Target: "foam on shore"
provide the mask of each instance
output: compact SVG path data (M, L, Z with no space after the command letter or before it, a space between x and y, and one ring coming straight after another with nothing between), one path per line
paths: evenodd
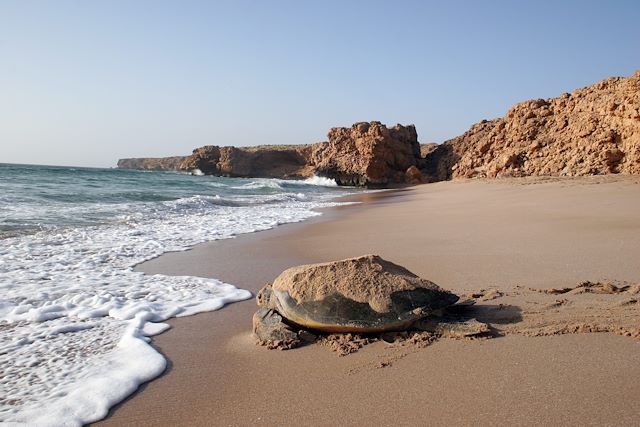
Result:
M280 224L300 221L319 214L314 208L336 205L326 196L308 197L300 192L233 199L232 206L197 196L147 206L120 217L116 223L94 226L48 230L29 235L0 239L0 364L3 374L0 379L0 422L33 423L40 425L80 425L103 418L111 407L136 390L139 385L161 374L167 361L149 343L149 336L166 330L165 319L219 309L228 303L251 298L251 293L213 279L148 275L132 270L135 265L169 251L181 251L201 242L232 237L237 234L265 230Z

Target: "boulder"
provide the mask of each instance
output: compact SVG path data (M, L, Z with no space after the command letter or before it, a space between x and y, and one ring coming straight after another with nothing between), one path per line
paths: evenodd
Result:
M425 178L422 173L417 167L412 165L406 170L405 175L405 182L409 184L421 184L425 182Z

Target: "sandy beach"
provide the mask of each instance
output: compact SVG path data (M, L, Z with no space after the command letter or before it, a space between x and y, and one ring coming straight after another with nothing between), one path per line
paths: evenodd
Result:
M174 328L154 338L154 345L170 360L167 372L116 407L100 425L582 425L640 425L640 294L636 293L640 279L640 179L636 177L600 176L575 179L525 179L441 182L357 197L363 203L326 210L323 216L301 223L197 246L191 251L165 254L138 267L147 274L192 275L217 278L255 293L287 267L305 263L329 261L371 253L378 254L453 292L474 297L479 311L495 324L500 336L484 340L440 340L426 347L377 341L344 358L317 343L289 351L271 351L256 345L250 330L255 300L234 303L217 311L169 321Z

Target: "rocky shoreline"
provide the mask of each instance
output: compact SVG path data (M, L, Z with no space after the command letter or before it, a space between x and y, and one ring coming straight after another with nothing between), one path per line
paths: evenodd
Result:
M234 177L257 177L295 179L317 175L333 179L340 185L379 187L439 181L457 178L487 178L537 176L577 176L611 174L640 174L640 70L632 76L627 78L614 77L556 98L532 100L515 105L504 117L475 124L464 134L440 144L420 144L415 126L399 124L389 128L378 121L354 123L350 128L339 127L329 130L327 141L314 144L243 147L204 146L196 149L188 156L124 159L118 160L118 169L173 170Z
M117 167L127 169L158 170L173 170L231 177L250 177L296 179L317 175L333 179L340 185L376 187L383 187L399 184L424 182L424 178L419 169L422 161L416 129L413 125L388 127L376 121L357 123L349 128L334 128L329 131L327 142L304 145L289 145L245 147L230 147L206 146L195 149L191 155L183 157L124 159L119 160Z

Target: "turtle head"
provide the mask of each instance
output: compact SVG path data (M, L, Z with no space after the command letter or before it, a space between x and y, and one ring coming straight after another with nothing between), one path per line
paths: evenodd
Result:
M269 308L273 308L271 302L272 288L272 284L268 283L260 290L256 296L256 301L258 306L263 307Z

